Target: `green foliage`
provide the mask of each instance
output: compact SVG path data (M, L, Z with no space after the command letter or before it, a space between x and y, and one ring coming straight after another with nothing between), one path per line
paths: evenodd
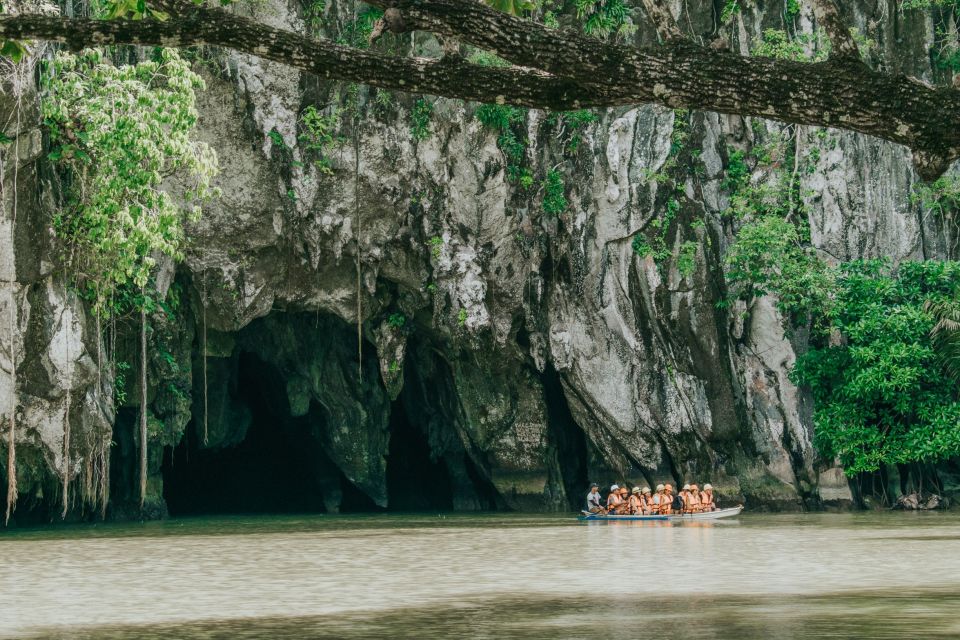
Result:
M586 34L604 38L612 35L629 33L635 31L630 21L629 10L622 0L575 0L578 18L583 21L583 29Z
M760 57L767 57L785 60L808 62L817 62L825 60L827 56L826 47L817 48L817 38L802 33L792 37L786 31L773 29L766 29L760 38L755 41L752 50L753 54Z
M721 12L720 21L723 25L729 23L736 14L740 13L741 9L740 0L726 0Z
M458 325L463 327L466 323L468 316L467 310L465 308L461 308L458 313Z
M272 129L268 134L268 137L271 141L273 146L283 151L289 151L289 148L285 142L282 135L276 129Z
M930 335L940 361L946 371L956 384L960 384L960 289L954 291L952 295L929 300L925 303L924 310L931 314L935 323Z
M526 111L509 105L485 104L478 107L475 116L484 126L495 130L499 132L497 144L503 153L507 161L506 171L508 179L512 182L518 182L524 174L523 164L526 151L526 138L517 136L517 130L521 130L525 121Z
M331 112L325 114L317 110L314 106L310 104L301 114L299 122L302 133L299 136L299 140L303 147L306 154L312 157L313 161L322 173L333 174L330 151L340 145L342 141L336 132L341 123L341 116L339 108L334 107ZM280 139L280 144L284 144L282 138L277 134ZM271 138L276 142L272 135L276 131L271 131Z
M503 68L511 66L511 63L490 52L478 49L471 52L468 58L468 62L481 66L497 68Z
M146 288L158 255L181 259L185 220L200 217L199 203L215 194L210 182L218 172L216 154L206 145L191 138L197 119L194 90L205 87L202 80L174 50L162 49L156 59L135 65L113 66L98 51L88 50L79 55L59 53L47 64L42 75L42 114L50 135L52 150L49 157L67 171L70 178L66 206L54 217L54 229L65 250L69 270L77 276L77 285L98 311L110 315L119 299L144 304L122 290ZM187 189L176 199L160 187L167 176L177 173Z
M746 223L739 231L727 255L728 281L743 299L775 292L778 298L777 307L788 316L821 312L829 306L829 295L832 288L833 273L816 255L812 249L804 246L796 226L780 217L773 215L758 217Z
M566 141L564 151L570 154L575 153L582 142L583 131L598 120L597 115L592 111L584 109L575 111L553 113L546 119L547 123L555 127L559 136Z
M142 20L146 18L151 18L162 21L168 19L168 14L151 8L145 0L107 0L99 2L92 2L93 13L102 19L112 20L119 19Z
M369 41L374 25L383 15L383 11L379 8L364 6L358 14L356 19L348 22L344 24L336 40L338 44L364 49L369 48Z
M931 183L918 183L914 188L911 198L913 202L917 204L927 213L933 213L941 217L951 214L960 213L960 175L954 174L947 174Z
M19 63L28 53L26 46L23 42L15 40L3 40L0 46L0 57L8 59L14 63Z
M903 262L895 273L885 261L853 262L840 268L836 284L835 300L826 313L830 328L838 338L799 357L791 376L795 382L809 386L815 401L815 445L825 457L838 457L848 475L875 470L884 464L939 461L960 454L960 404L955 383L948 377L930 340L935 321L929 310L931 304L951 298L960 285L960 262Z
M484 0L488 5L497 10L516 16L521 16L532 11L536 8L536 4L529 0Z
M940 7L960 9L960 0L900 0L900 7L902 11L929 9L935 7Z
M434 108L432 103L423 98L419 98L416 102L411 112L411 134L415 140L420 141L429 137L431 133L430 123Z
M117 361L114 367L114 396L115 406L120 407L126 404L127 399L126 386L126 377L131 367L130 363L123 361Z
M558 215L562 213L567 209L568 203L565 197L565 186L562 174L556 170L549 170L543 184L544 194L542 205L544 212L551 215Z
M654 232L652 236L638 235L632 239L632 250L640 257L651 256L660 267L668 260L675 257L678 262L678 268L684 276L689 275L696 266L691 261L695 260L696 247L691 248L692 240L682 244L678 253L674 255L669 238L669 233L681 210L681 199L684 193L682 178L689 170L690 166L680 166L681 157L695 159L696 155L687 149L690 123L690 114L688 110L680 109L674 111L674 119L670 139L670 149L661 171L647 176L661 185L672 185L670 198L666 201L661 215L651 220L650 225ZM690 225L692 230L697 223L702 227L702 221L696 221Z
M304 18L310 32L315 35L319 34L323 26L323 15L326 8L326 0L308 0L304 9Z
M388 318L388 325L394 329L398 330L403 329L406 323L406 317L403 313L395 312L390 314Z
M696 257L699 246L699 243L692 241L685 241L681 246L677 258L677 267L680 274L685 278L690 276L696 271Z
M642 234L636 234L631 242L631 246L634 253L642 258L646 258L654 253L653 249Z
M442 248L444 243L443 240L440 236L432 236L429 240L428 244L429 244L431 248L431 252L434 258L439 258L441 254Z

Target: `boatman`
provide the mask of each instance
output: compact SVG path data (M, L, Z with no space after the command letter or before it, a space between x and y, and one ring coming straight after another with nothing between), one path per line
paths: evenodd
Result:
M598 490L599 486L597 483L592 483L587 498L587 506L586 510L591 513L599 513L604 511L602 504L602 498Z

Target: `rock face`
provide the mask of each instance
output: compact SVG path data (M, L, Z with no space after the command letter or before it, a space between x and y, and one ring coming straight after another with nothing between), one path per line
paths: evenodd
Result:
M794 509L850 505L853 497L839 468L813 451L810 400L786 377L804 336L787 333L773 300L725 306L724 255L736 232L723 183L731 150L758 146L784 130L780 125L702 113L686 115L686 146L697 149L695 164L672 167L677 114L654 105L601 112L581 131L578 145L546 113L527 113L524 163L538 180L552 167L562 175L568 207L559 216L543 211L541 183L525 188L511 182L497 136L474 117L476 106L434 98L426 135L413 135L414 97L318 83L294 70L233 53L207 61L198 136L217 148L223 195L190 230L186 262L162 276L180 305L173 315L152 318L148 397L150 474L147 515L188 509L205 488L202 473L227 473L225 459L259 438L288 438L309 489L325 509L422 508L560 510L579 503L590 479L639 483L711 481L724 502L743 501L751 508ZM53 208L33 90L9 78L0 111L20 114L3 155L4 216L0 220L0 428L4 443L15 415L21 520L59 514L64 473L69 479L68 513L79 518L98 508L109 476L110 512L119 518L140 513L135 501L137 443L136 327L122 327L111 359L133 365L122 382L115 377L94 319L65 285L46 231ZM801 178L814 245L829 259L951 257L955 240L936 218L924 217L910 197L916 178L903 148L843 132L802 128L796 138L807 167ZM924 78L933 75L926 52L932 28L921 13L904 15L863 0L850 17L889 54L890 65ZM339 116L339 142L327 150L329 173L300 144L302 110L311 105ZM780 9L759 4L740 13L728 34L741 51L765 28L781 27ZM661 225L672 192L683 204L662 232L670 258L639 258L632 245L637 234ZM303 30L302 8L277 2L252 9L276 25ZM689 2L689 25L698 32L713 32L711 3ZM346 7L329 6L329 22L349 20ZM798 23L811 30L810 8L804 4ZM125 401L114 407L115 385L127 390ZM258 455L286 455L264 445ZM676 257L687 242L687 265ZM755 181L770 177L758 167Z

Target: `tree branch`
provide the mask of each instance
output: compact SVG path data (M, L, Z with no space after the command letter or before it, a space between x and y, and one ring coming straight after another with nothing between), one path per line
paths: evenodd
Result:
M916 169L924 179L936 179L960 154L960 91L946 87L934 88L900 75L886 74L844 61L810 64L763 58L748 58L678 40L647 49L604 43L571 31L551 29L489 9L475 0L372 0L373 4L387 7L404 28L427 30L464 40L526 67L497 68L474 65L456 57L440 60L400 57L347 47L272 28L218 9L204 8L176 14L166 21L97 21L33 15L0 18L0 35L4 38L54 40L73 48L125 43L179 47L206 44L232 49L293 66L327 79L357 82L388 89L490 103L507 103L552 111L649 103L776 119L792 123L848 129L906 145L913 151Z
M601 94L574 81L531 69L485 67L460 61L396 57L339 45L274 28L216 9L197 8L188 15L173 17L163 22L151 21L69 19L55 16L25 15L0 19L0 36L6 39L36 39L59 42L74 50L92 46L129 44L183 47L206 44L231 49L292 66L326 79L356 82L404 92L433 94L481 102L503 102L509 97L511 103L529 107L561 110L606 104L611 98L609 91Z
M847 26L840 15L839 10L834 0L814 0L813 5L815 17L830 39L832 45L831 56L860 61L860 55L859 50Z

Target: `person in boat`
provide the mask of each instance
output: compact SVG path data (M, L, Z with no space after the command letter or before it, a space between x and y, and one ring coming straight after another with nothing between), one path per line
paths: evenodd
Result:
M619 486L615 484L611 486L609 494L606 501L606 511L611 514L616 513L617 508L621 506L623 501L620 496Z
M673 512L674 506L674 497L672 484L666 483L664 486L664 490L660 505L660 514L669 515Z
M626 485L620 487L620 508L616 510L618 514L622 515L626 515L630 513L630 491L628 490Z
M712 486L710 483L706 483L703 488L703 490L700 495L701 505L701 511L713 511L717 510Z
M599 513L604 511L602 504L602 497L598 490L600 485L592 482L587 498L587 505L586 510L591 513Z
M655 508L650 488L645 486L641 492L641 503L643 515L650 515L655 512Z
M697 513L701 511L702 507L699 488L697 484L691 484L685 504L685 513Z
M656 487L656 493L652 495L651 501L652 507L652 512L658 514L661 512L661 506L664 500L664 485L659 483Z
M691 485L686 483L677 494L680 499L679 503L675 502L674 507L675 511L683 513L687 513L687 507Z
M628 500L628 513L631 515L642 515L643 511L642 496L640 487L634 487Z

